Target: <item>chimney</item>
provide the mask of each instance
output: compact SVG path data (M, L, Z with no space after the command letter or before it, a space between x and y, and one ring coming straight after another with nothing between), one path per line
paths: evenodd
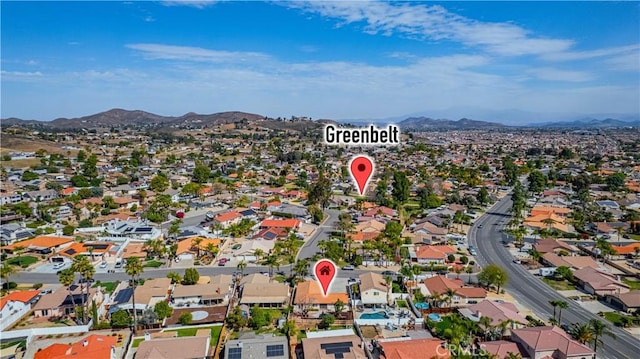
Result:
M144 334L144 340L147 341L151 340L151 337L149 332L147 330Z
M482 316L481 311L477 311L476 316L478 317L476 318L481 318Z
M84 348L85 347L88 346L89 343L88 340L84 340L82 344Z
M243 346L243 344L240 340L237 344L237 347L242 348Z

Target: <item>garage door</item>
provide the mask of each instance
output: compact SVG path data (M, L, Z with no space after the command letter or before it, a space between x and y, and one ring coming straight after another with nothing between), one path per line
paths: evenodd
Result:
M193 254L181 254L178 256L180 259L181 260L189 260L193 259Z

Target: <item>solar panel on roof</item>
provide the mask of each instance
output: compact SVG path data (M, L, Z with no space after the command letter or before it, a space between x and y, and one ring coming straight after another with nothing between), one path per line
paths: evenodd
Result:
M280 345L267 345L266 350L266 356L268 357L279 356L283 356L284 354L284 347L281 343Z
M228 354L228 359L241 359L242 355L242 348L231 348L228 350L229 356Z
M353 346L352 342L339 342L337 343L320 344L321 349L325 350L328 355L334 355L336 359L344 359L344 354L350 352L352 346Z
M120 290L116 295L116 296L114 300L115 303L126 303L129 301L133 294L133 288L127 288Z
M69 249L63 252L70 255L72 255L76 254L76 253L75 249Z
M268 232L266 233L265 233L264 237L267 239L272 240L276 238L277 236L278 235L272 232Z
M93 247L95 251L96 250L103 250L107 249L109 245L107 244L92 244L87 246L88 247Z

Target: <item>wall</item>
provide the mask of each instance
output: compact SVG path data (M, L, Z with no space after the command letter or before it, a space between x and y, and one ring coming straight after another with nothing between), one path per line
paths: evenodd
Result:
M10 305L14 308L10 311L8 311L8 315L3 315L2 320L0 323L0 331L4 331L4 330L17 322L18 320L29 312L31 308L30 304L25 305L24 303L20 302L12 302L11 304L7 302L6 306ZM4 332L3 335L4 338Z

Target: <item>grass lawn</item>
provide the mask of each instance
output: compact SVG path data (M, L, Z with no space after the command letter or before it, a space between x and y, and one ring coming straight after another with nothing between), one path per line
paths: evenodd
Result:
M24 346L26 346L26 340L16 340L18 341L13 341L5 343L3 343L0 347L1 349L5 349L8 348L22 344Z
M640 234L628 234L631 239L638 241L640 241Z
M278 282L280 283L284 283L286 279L285 276L281 275L278 275L273 278L273 279Z
M543 276L542 280L551 287L556 290L561 290L559 291L568 290L574 290L577 288L571 284L571 283L564 279L559 281L552 279L544 277Z
M142 341L144 341L144 338L137 338L133 340L132 345L133 348L137 348Z
M430 322L430 327L432 324L435 329L436 329L436 333L439 334L443 333L443 331L451 326L450 316L442 316L441 319L443 319L439 322L433 323Z
M144 267L158 268L163 265L163 263L159 261L154 260L150 260L146 262L145 262L143 266Z
M407 308L408 306L406 301L404 300L396 300L396 305L397 303L398 307L403 308Z
M94 288L100 286L104 287L106 292L108 293L112 293L115 289L118 284L118 282L97 282L91 287Z
M640 290L640 281L628 279L626 278L622 278L622 281L629 286L631 290Z
M622 326L621 318L626 317L633 319L633 317L624 315L616 312L605 312L603 317L612 323L616 326Z
M37 262L39 260L35 257L31 256L20 256L18 257L14 257L7 260L6 263L13 265L20 266L20 265L24 266L28 266Z
M210 327L206 327L188 328L173 330L169 330L166 332L177 332L179 337L191 336L195 336L197 330L202 329L211 329L211 340L210 342L211 346L215 346L217 343L223 326L212 326Z

